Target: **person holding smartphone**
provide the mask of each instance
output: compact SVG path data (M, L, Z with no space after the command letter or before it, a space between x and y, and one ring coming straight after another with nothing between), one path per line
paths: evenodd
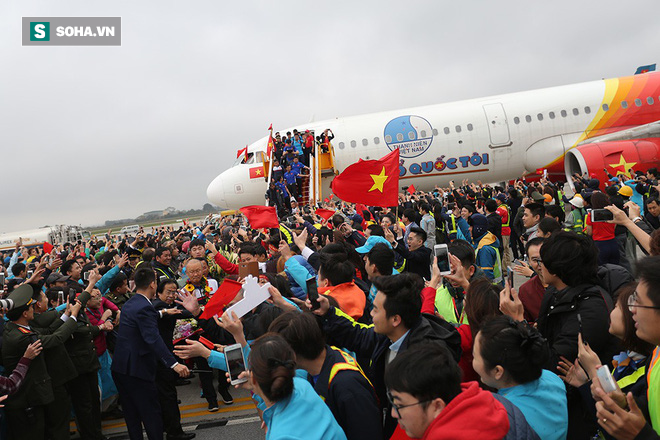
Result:
M592 215L587 215L586 220L586 234L592 237L596 246L599 250L598 257L599 265L610 264L614 264L618 265L620 261L620 256L619 245L615 235L615 224L604 221L592 221ZM593 210L602 210L606 206L611 205L609 198L604 192L596 191L592 193L590 201Z

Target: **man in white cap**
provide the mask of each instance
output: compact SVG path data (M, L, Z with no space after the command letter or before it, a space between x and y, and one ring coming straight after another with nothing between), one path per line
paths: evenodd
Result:
M571 206L571 210L566 216L565 226L565 230L575 232L579 234L583 234L584 228L584 222L586 214L584 207L584 200L580 195L576 195L568 202Z

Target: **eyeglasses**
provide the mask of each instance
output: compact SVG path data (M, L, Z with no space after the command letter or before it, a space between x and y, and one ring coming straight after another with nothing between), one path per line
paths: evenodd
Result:
M419 401L415 403L404 405L398 405L393 402L393 397L390 391L387 391L387 397L389 402L392 406L396 413L398 418L401 419L402 417L399 410L409 407L415 406L432 401L432 399L425 400L423 401Z
M635 307L639 308L656 309L660 309L660 307L656 306L649 306L639 305L638 302L638 292L635 290L632 295L628 298L627 304L630 311Z
M543 263L542 259L538 258L532 258L531 261L537 265L542 265Z

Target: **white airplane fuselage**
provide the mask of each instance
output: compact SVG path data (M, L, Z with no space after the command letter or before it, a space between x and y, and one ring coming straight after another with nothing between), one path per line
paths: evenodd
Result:
M602 136L660 120L660 73L611 79L435 105L320 121L284 129L279 132L314 130L317 135L329 127L336 136L333 140L335 167L338 172L361 159L379 159L397 147L400 152L400 186L414 185L417 189L428 190L437 185L446 186L452 180L458 181L467 178L471 181L498 182L516 178L546 168L556 175L564 172L564 157L568 151ZM264 204L267 181L249 170L262 165L254 162L246 164L236 164L217 176L208 187L207 194L210 201L221 207L235 209L245 205ZM267 136L247 146L249 152L266 152ZM331 176L322 179L323 198L330 194ZM574 162L584 162L580 155Z

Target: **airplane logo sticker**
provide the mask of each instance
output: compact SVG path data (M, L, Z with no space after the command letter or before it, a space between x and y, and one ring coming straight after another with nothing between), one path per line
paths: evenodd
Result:
M384 132L384 139L390 150L399 149L400 157L407 158L413 158L421 155L429 149L433 139L433 129L430 123L425 119L419 116L411 115L397 117L386 124Z

